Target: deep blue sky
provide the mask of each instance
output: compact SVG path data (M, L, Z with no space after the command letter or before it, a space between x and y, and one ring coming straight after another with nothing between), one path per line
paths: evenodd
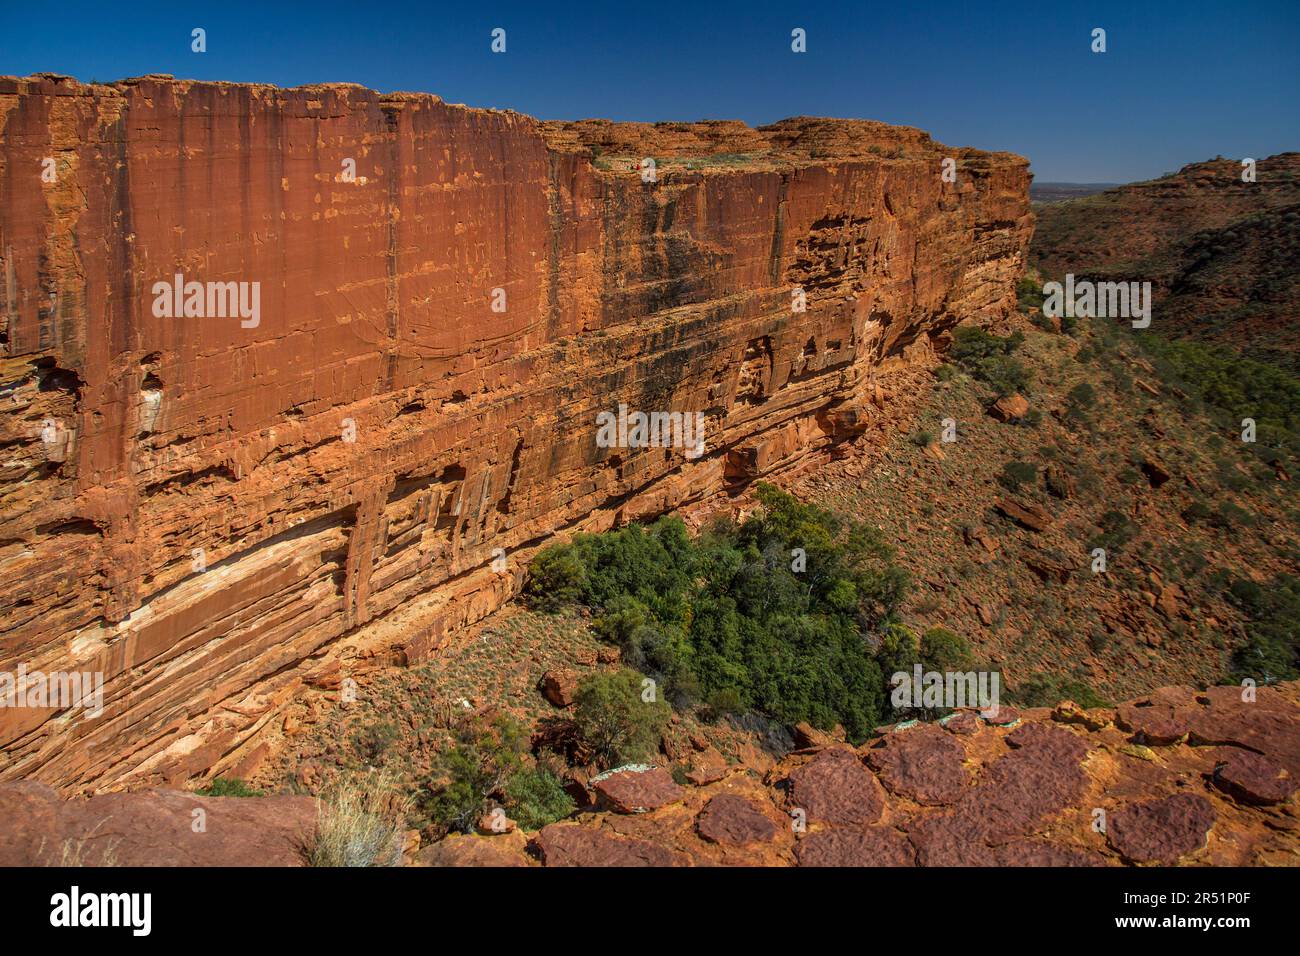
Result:
M896 0L885 3L669 2L460 4L386 2L223 3L0 0L0 75L52 71L105 81L156 71L187 78L269 82L284 85L347 80L385 91L417 89L475 106L510 108L543 118L601 117L642 121L738 118L755 125L798 114L872 118L922 127L947 144L1011 150L1028 156L1039 181L1125 181L1148 178L1215 155L1257 157L1300 147L1300 0L1065 2L960 2ZM491 54L489 31L498 26L507 30L507 53ZM208 53L190 52L190 30L207 29ZM1090 31L1106 28L1108 53L1090 53ZM807 30L808 53L790 52L792 28Z

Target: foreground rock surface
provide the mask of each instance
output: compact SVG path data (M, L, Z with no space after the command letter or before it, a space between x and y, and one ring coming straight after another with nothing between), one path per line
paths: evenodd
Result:
M672 800L642 814L590 809L534 832L452 836L417 851L414 863L427 866L1121 866L1125 865L1300 866L1300 814L1289 753L1300 730L1300 681L1261 689L1254 703L1242 702L1240 688L1164 689L1141 700L1158 701L1198 727L1206 741L1142 745L1116 724L1114 708L1092 708L1086 724L1060 720L1071 709L1026 709L1013 727L986 723L974 733L952 733L932 725L887 729L855 750L838 741L802 749L763 769L738 763L724 779L675 789ZM63 802L39 783L0 784L0 820L31 821L0 828L0 863L45 862L65 844L90 848L83 862L95 863L106 839L119 840L119 862L198 864L251 861L290 864L299 859L293 834L313 821L312 800L295 797L202 799L175 792L145 792ZM186 835L194 806L207 806L221 836L200 840ZM1249 747L1207 739L1238 736L1256 728Z
M176 785L201 772L249 771L261 752L259 738L315 673L318 687L344 687L356 666L420 661L517 592L529 556L552 535L609 527L702 500L875 434L891 400L888 385L958 321L998 318L1011 310L1031 228L1024 158L939 145L922 131L870 122L796 118L759 129L723 122L691 124L542 123L513 112L456 107L428 94L383 94L346 84L291 89L146 77L103 86L42 74L0 81L0 315L4 316L0 426L0 669L102 672L105 710L98 719L37 708L0 712L0 780L39 779L68 791ZM704 416L703 454L679 447L607 448L596 443L597 414L628 410ZM191 298L154 291L177 281L207 291ZM664 161L652 182L636 166L647 155ZM957 161L957 183L942 178L945 158Z
M64 799L43 783L0 784L0 866L302 866L317 823L316 799L301 796L235 797L199 797L185 792L157 790L144 792L107 794L87 799Z

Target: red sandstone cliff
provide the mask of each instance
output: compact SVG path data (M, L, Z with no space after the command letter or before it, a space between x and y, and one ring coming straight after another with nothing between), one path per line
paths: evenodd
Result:
M46 76L0 79L0 444L0 670L103 671L104 714L0 708L0 780L29 778L80 790L186 779L250 738L302 684L322 655L414 660L433 652L450 629L480 618L515 592L529 553L553 535L655 514L734 486L857 436L882 400L873 378L958 321L1009 310L1030 234L1027 162L1016 156L942 147L920 131L868 122L798 119L755 130L733 123L669 124L541 123L519 114L451 106L430 95L382 95L350 84L286 89L149 77L101 87ZM708 450L694 461L677 449L598 449L594 417L622 403L639 410L704 412ZM193 282L260 283L257 325L232 317L157 317L154 286L180 273ZM656 157L657 180L646 183L627 158ZM807 292L807 312L791 311L793 288ZM943 159L956 160L957 183L941 178ZM509 556L506 574L491 567L496 548Z

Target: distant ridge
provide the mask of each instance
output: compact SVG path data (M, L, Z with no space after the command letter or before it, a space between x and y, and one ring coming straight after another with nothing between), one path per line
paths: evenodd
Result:
M1097 194L1116 187L1123 184L1109 183L1079 183L1057 182L1043 182L1041 183L1032 183L1030 187L1030 197L1032 202L1050 203L1061 202Z
M1088 197L1039 205L1030 259L1048 277L1086 274L1097 279L1152 281L1159 313L1155 320L1162 335L1228 344L1253 358L1269 361L1295 373L1300 372L1300 342L1295 333L1295 303L1300 297L1300 274L1294 266L1300 255L1300 152L1289 152L1258 160L1254 181L1243 181L1241 160L1219 158L1194 164L1155 180L1129 184Z

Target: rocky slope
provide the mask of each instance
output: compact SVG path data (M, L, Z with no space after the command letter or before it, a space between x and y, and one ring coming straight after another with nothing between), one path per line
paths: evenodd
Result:
M1300 683L1261 689L1252 701L1238 687L1166 688L1115 708L1004 709L991 721L964 710L941 724L892 727L857 749L805 729L800 748L777 762L752 749L722 758L709 738L698 733L668 766L693 767L682 785L663 768L617 772L589 787L590 806L573 818L527 833L521 831L453 836L423 848L407 839L406 862L434 866L675 866L698 865L929 866L1300 865L1300 821L1294 796L1300 774ZM20 831L0 835L0 866L60 863L298 865L312 839L312 799L304 797L201 798L170 791L107 795L61 802L48 787L31 782L0 784L0 817L21 813L28 822ZM196 807L209 814L208 832L194 832L190 825Z
M873 456L848 457L793 477L786 485L797 496L880 527L916 580L901 617L919 630L941 625L969 639L980 658L994 663L1013 690L1039 684L1034 703L1054 705L1053 689L1072 681L1084 684L1109 701L1125 700L1167 683L1207 686L1230 680L1235 655L1253 624L1232 590L1247 583L1271 591L1282 576L1300 574L1300 512L1293 487L1294 461L1270 463L1162 375L1136 338L1107 320L1084 321L1069 335L1042 328L1027 314L1000 323L1001 331L1025 336L1016 355L1034 375L1019 416L1007 421L990 387L950 365L913 370L912 398L917 412L900 419L892 435L873 433ZM1028 526L999 507L1011 503L1036 512L1043 522ZM955 421L955 441L943 442L943 419ZM1105 572L1093 568L1096 547L1106 550ZM1264 669L1251 673L1261 684L1271 678Z
M1089 198L1040 206L1031 257L1049 279L1071 273L1103 280L1151 281L1157 302L1152 331L1231 345L1253 357L1271 360L1294 372L1300 369L1295 333L1295 303L1300 297L1300 275L1294 266L1300 251L1300 153L1290 152L1258 160L1254 182L1243 182L1241 161L1220 159L1190 165L1160 179L1121 186Z
M456 629L494 610L516 590L529 554L559 531L605 527L713 496L857 439L890 400L886 382L957 320L999 317L1012 306L1030 232L1027 162L1016 156L942 147L920 131L863 122L797 119L754 131L737 124L565 124L343 85L288 89L147 77L104 86L47 76L0 79L0 444L0 669L103 672L104 715L24 707L0 711L0 780L31 779L79 790L179 781L244 754L315 673L337 673L339 659L413 662L426 658ZM705 414L707 451L691 460L679 449L599 449L594 416L623 402L633 409ZM213 295L170 316L155 286L175 277L258 295L258 308L241 314ZM658 174L648 183L637 158L655 157ZM941 177L943 159L956 160L956 184ZM807 311L792 310L794 289L806 292Z

